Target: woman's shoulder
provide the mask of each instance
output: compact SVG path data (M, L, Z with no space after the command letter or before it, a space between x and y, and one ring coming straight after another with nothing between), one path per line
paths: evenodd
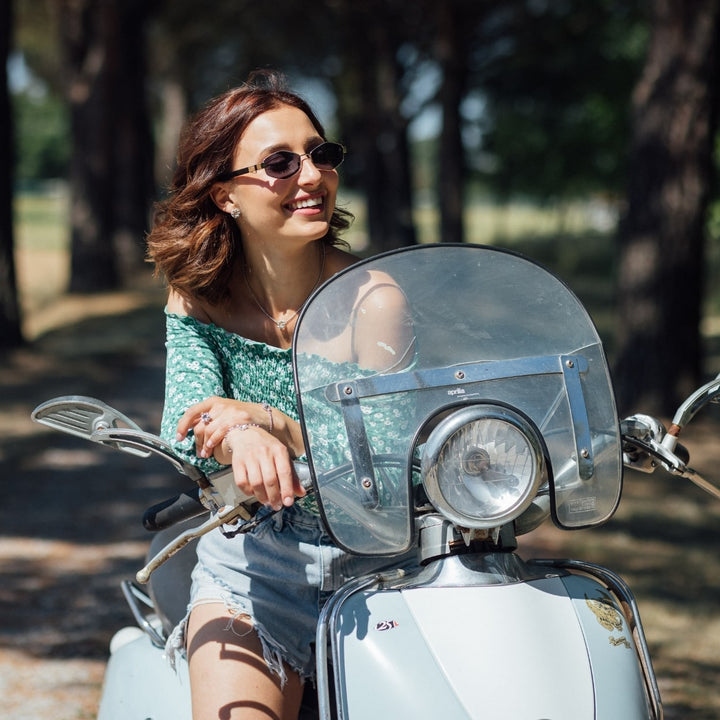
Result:
M171 315L192 318L202 323L209 324L212 320L207 308L204 303L195 298L171 289L169 292L166 307L166 312Z
M357 263L361 258L335 245L326 247L325 266L325 274L326 278L334 275L348 267Z

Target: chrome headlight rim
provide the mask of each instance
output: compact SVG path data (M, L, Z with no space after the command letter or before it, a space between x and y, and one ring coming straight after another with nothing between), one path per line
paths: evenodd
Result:
M515 408L485 400L456 408L451 411L433 427L423 448L421 474L424 488L429 500L440 513L456 526L471 529L494 529L507 524L520 516L532 503L542 485L548 482L548 467L547 456L540 432L530 419ZM504 422L518 432L527 445L534 472L530 481L512 504L503 512L483 517L468 514L452 504L445 498L438 472L441 468L440 456L450 440L465 428L477 422L486 420Z

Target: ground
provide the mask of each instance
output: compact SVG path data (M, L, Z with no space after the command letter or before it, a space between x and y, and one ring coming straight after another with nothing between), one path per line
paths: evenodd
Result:
M144 508L180 490L182 480L158 460L144 461L44 429L30 421L30 411L42 401L59 395L82 394L101 398L151 430L157 431L162 400L163 366L162 291L153 285L137 291L100 296L60 298L33 316L33 342L0 363L0 467L4 491L0 514L0 691L7 720L75 720L95 717L109 640L115 630L132 621L118 587L121 579L132 576L141 564L148 536L139 523ZM636 593L669 720L720 719L720 504L685 481L658 475L627 474L620 511L604 528L568 533L546 525L520 541L524 556L576 557L610 567L624 577ZM695 467L720 479L720 423L704 418L686 434Z

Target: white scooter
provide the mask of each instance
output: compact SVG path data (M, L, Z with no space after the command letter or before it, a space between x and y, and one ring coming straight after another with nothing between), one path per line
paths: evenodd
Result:
M293 343L296 385L308 463L296 468L317 498L326 528L337 544L353 554L394 557L416 546L420 563L418 572L393 571L352 579L323 608L316 636L317 684L305 693L316 697L302 716L345 719L500 718L504 720L626 720L663 718L662 706L635 600L625 583L608 569L577 560L522 560L515 552L518 538L550 518L559 529L574 530L602 524L612 517L620 498L623 464L649 472L658 467L689 478L717 497L720 493L688 467L676 437L700 408L720 395L720 377L699 390L680 408L668 432L654 419L639 415L619 423L602 343L585 309L571 291L547 270L517 254L482 246L436 245L409 248L368 259L337 275L314 293L298 320ZM96 399L64 396L38 406L32 418L50 427L141 456L159 455L195 483L192 490L147 511L144 525L157 531L146 567L122 587L139 626L120 630L113 639L98 720L191 720L188 668L182 659L173 671L164 657L165 639L186 608L194 540L206 532L250 532L257 524L257 502L239 492L228 470L207 477L175 455L169 445ZM386 278L406 299L403 321L413 341L405 348L385 347L398 360L388 372L370 371L353 362L363 308L351 300L370 277ZM380 326L376 338L362 342L386 343Z

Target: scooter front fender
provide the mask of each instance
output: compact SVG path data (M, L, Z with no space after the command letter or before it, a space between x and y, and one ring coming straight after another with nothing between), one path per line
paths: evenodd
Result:
M176 671L171 667L162 648L157 647L144 632L137 628L127 627L118 632L111 643L112 649L105 675L101 701L97 720L130 720L136 718L140 720L192 720L189 678L185 659L180 657Z

